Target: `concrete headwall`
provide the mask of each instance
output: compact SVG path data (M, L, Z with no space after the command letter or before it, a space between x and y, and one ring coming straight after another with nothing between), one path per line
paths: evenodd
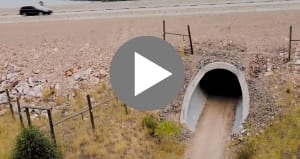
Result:
M235 119L232 132L235 133L239 131L242 127L242 122L246 119L249 112L249 95L248 88L243 72L235 66L229 63L223 62L214 62L208 64L201 68L198 72L190 82L186 90L182 106L181 115L181 122L185 127L194 132L199 118L201 115L207 99L207 94L199 88L199 84L201 80L207 72L217 69L223 69L232 72L237 78L239 82L241 89L242 95L238 102L235 115Z

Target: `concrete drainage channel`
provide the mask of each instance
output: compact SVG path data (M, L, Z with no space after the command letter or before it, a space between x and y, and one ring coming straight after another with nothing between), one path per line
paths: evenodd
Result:
M232 129L232 133L238 132L242 127L242 122L246 119L249 112L249 95L248 88L242 69L230 63L224 62L213 62L201 67L197 73L194 77L190 82L187 88L185 93L182 107L181 118L181 123L187 128L193 132L195 132L198 121L203 114L203 110L206 104L208 97L215 96L222 96L222 98L237 98L237 102L235 110L235 115L233 124Z

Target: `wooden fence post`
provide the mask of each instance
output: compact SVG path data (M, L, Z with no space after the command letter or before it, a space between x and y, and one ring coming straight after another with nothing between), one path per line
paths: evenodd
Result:
M188 24L187 29L188 27L188 33L190 45L191 53L192 55L194 53L193 50L192 40L191 35L190 27Z
M30 117L29 108L26 107L25 110L27 118L28 126L31 126L31 121Z
M292 26L290 26L289 39L289 47L288 54L289 52L288 57L288 63L291 59L291 52L292 46L291 48L292 38Z
M23 129L24 127L23 118L22 117L21 110L20 106L19 97L17 97L17 104L19 117L20 123L22 127Z
M166 38L165 24L165 20L163 20L163 40L167 39Z
M51 110L49 109L47 110L48 116L49 124L51 136L53 140L55 145L57 146L55 135L54 126L53 127L52 117Z
M7 99L7 101L9 105L11 113L13 119L15 119L13 109L13 105L12 107L10 95L8 89L4 90L6 91Z
M90 95L87 95L88 105L89 109L90 117L92 128L94 131L95 129L94 119L93 115L91 102L90 97Z
M124 105L125 112L127 116L129 114L127 105L126 104L122 104Z

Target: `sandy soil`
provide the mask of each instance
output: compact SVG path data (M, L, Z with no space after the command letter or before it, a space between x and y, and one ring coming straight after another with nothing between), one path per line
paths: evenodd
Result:
M230 134L234 118L234 111L237 103L237 99L230 99L219 97L208 97L208 100L204 108L202 115L199 119L196 130L196 132L193 137L190 144L187 149L185 157L187 159L199 159L203 158L208 159L222 159L224 151L226 147L226 140L230 139Z

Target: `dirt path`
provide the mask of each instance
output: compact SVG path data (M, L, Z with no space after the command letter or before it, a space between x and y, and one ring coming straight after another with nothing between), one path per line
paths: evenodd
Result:
M217 97L209 97L207 101L206 105L203 111L203 115L199 119L195 133L188 148L186 152L185 159L220 159L224 158L223 155L226 145L226 139L228 139L230 133L234 118L234 110L237 103L237 99L232 99Z

